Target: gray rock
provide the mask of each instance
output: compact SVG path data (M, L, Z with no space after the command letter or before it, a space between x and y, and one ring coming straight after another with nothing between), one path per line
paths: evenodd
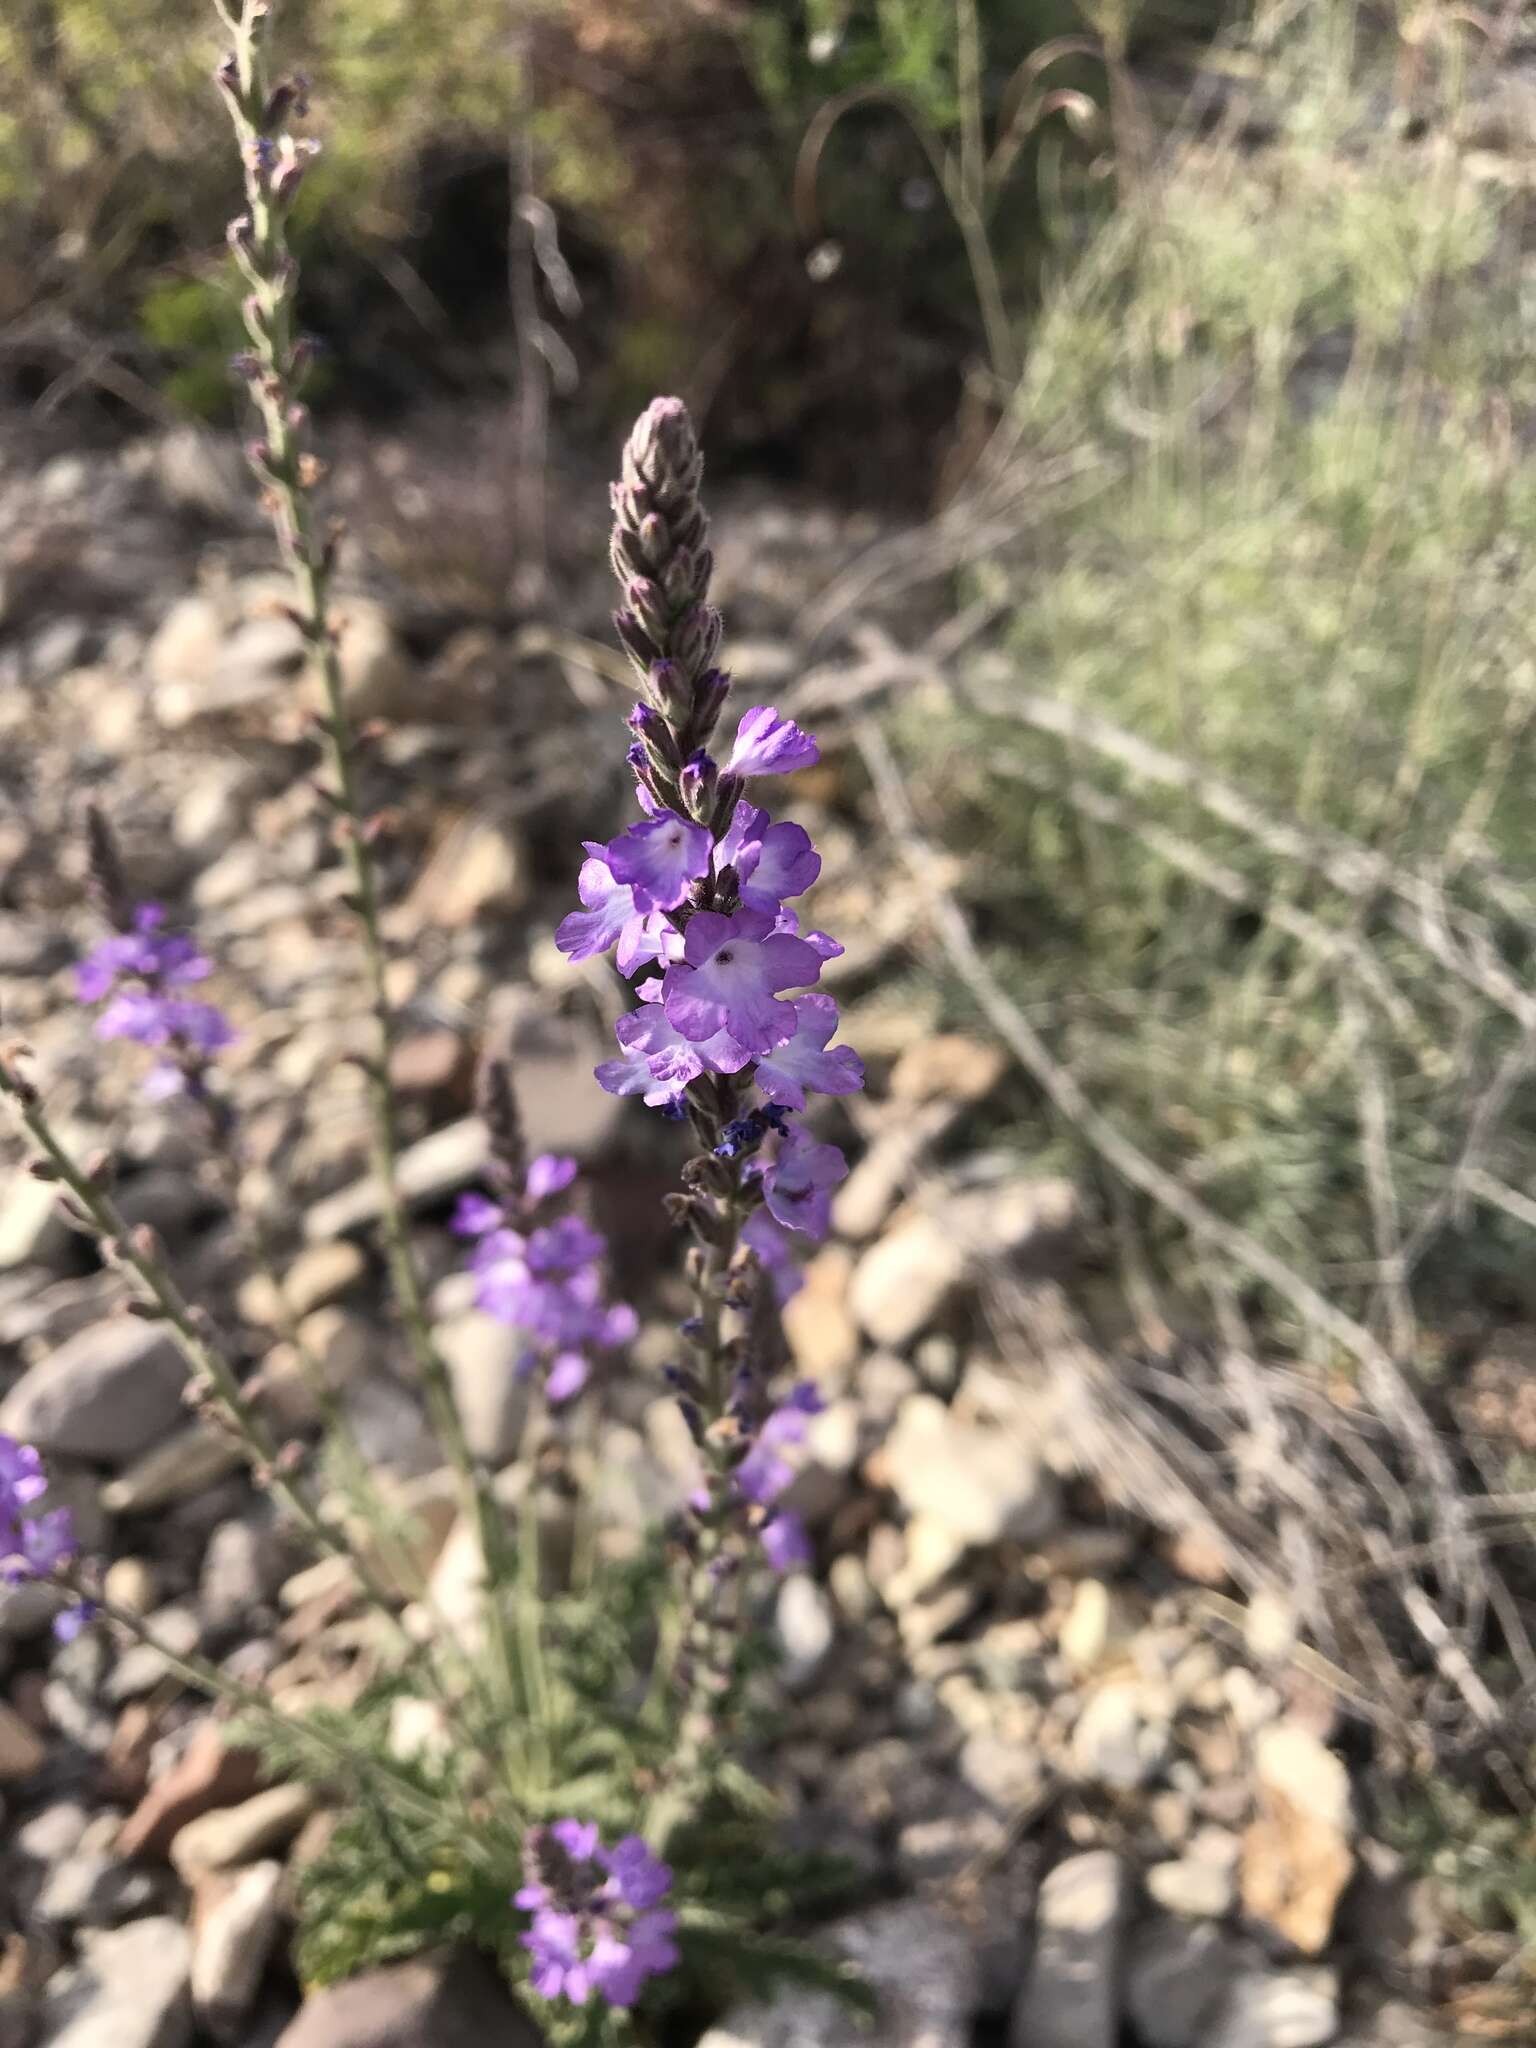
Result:
M1320 2048L1336 2039L1341 2025L1336 1971L1321 1965L1286 1971L1252 1970L1240 1976L1230 1989L1201 2048Z
M873 2039L882 2048L967 2048L981 1984L970 1934L925 1901L905 1901L848 1917L827 1931L827 1944L845 1957L878 1997L879 2013L873 2032L854 2010L831 1995L796 1988L734 2010L707 2033L697 2048L865 2048Z
M188 1370L176 1345L157 1327L130 1316L99 1323L84 1329L26 1372L0 1405L0 1430L48 1451L116 1465L127 1463L176 1426L183 1416L182 1397Z
M147 1913L159 1902L163 1888L154 1873L138 1869L113 1856L81 1850L51 1867L33 1904L33 1918L50 1927L112 1927Z
M43 2039L50 2048L186 2048L192 2037L193 2021L189 1995L190 1943L184 1927L170 1917L150 1917L88 1939L80 1962L51 1978L43 2002Z
M101 1505L112 1514L140 1513L194 1496L245 1463L245 1451L230 1431L207 1421L197 1419L134 1459L121 1474L101 1489Z
M1036 1947L1024 1987L1013 2011L1010 2048L1114 2048L1119 2036L1121 1936L1128 1891L1126 1866L1111 1851L1097 1850L1065 1860L1051 1871L1041 1886L1037 1916Z
M180 1657L196 1650L202 1638L202 1624L197 1611L186 1603L167 1604L145 1618L144 1625L164 1649L147 1642L136 1642L119 1656L106 1680L105 1693L115 1705L151 1692L165 1679L170 1669L164 1652Z
M200 1885L195 1903L191 1987L194 2006L201 2023L223 2040L235 2035L254 2002L281 1925L284 1866L273 1858L250 1865L229 1879L209 1878Z
M477 1956L455 1951L444 1951L366 1973L311 1996L278 2039L275 2048L492 2048L542 2048L540 2034L488 1964Z
M1199 2048L1209 2021L1229 1990L1241 1961L1229 1936L1212 1925L1159 1915L1137 1930L1129 1952L1126 1986L1126 2006L1144 2048Z
M282 1542L268 1522L243 1517L220 1523L210 1538L199 1581L198 1604L206 1629L219 1634L244 1627L249 1631L259 1624L259 1610L272 1599L287 1570Z

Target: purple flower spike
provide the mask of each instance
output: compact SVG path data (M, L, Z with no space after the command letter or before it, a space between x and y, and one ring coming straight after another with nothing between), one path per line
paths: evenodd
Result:
M779 1145L777 1157L762 1173L766 1203L772 1215L782 1224L817 1241L825 1237L830 1227L831 1188L846 1178L849 1167L837 1146L815 1142L798 1129L790 1131Z
M759 706L748 710L740 720L733 749L724 769L727 774L746 776L787 773L815 764L820 759L818 743L791 719L780 719L775 708Z
M608 868L615 881L630 888L636 909L642 913L671 910L683 902L691 883L709 872L713 848L712 836L706 826L688 822L668 810L631 827L606 848Z
M724 1030L749 1052L761 1054L793 1036L796 1023L794 1005L776 1000L777 991L813 984L820 972L821 956L801 939L773 932L771 920L762 912L743 910L731 916L710 912L696 913L687 926L683 961L667 968L663 998L667 1018L683 1037L696 1044Z
M807 1091L840 1096L860 1091L864 1082L863 1062L849 1046L825 1050L840 1021L835 1000L830 996L814 992L795 1000L796 1028L793 1037L761 1058L755 1076L767 1100L798 1111L805 1108Z

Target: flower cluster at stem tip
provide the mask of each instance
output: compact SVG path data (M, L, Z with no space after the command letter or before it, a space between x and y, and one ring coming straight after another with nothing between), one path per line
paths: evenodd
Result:
M732 1112L712 1149L720 1158L745 1159L743 1187L750 1191L745 1237L783 1299L796 1283L787 1231L815 1242L828 1232L831 1189L848 1171L837 1147L815 1141L797 1121L811 1094L848 1095L863 1087L863 1064L851 1047L830 1045L839 1021L835 1000L812 986L842 945L822 931L803 932L793 902L816 882L822 861L803 825L775 821L745 794L749 781L812 766L820 758L816 740L770 705L746 709L721 760L708 749L731 685L715 662L721 635L720 615L706 601L712 563L699 491L702 464L686 408L664 397L642 414L626 448L622 481L614 486L613 562L625 599L615 624L642 686L628 751L642 817L606 844L589 842L578 884L582 908L563 919L556 944L574 962L612 951L624 976L650 969L634 988L640 1004L615 1026L620 1054L595 1070L602 1087L679 1117L693 1104L729 1099ZM730 1083L727 1097L705 1095L711 1076Z
M574 1158L546 1154L535 1157L500 1201L479 1192L464 1195L450 1220L456 1234L477 1240L468 1265L476 1280L475 1306L522 1333L526 1343L515 1368L520 1379L543 1371L545 1396L556 1405L569 1401L588 1383L593 1353L614 1350L632 1341L639 1325L634 1310L626 1303L605 1303L602 1270L607 1241L582 1218L571 1213L550 1219L547 1205L570 1186L578 1171Z
M638 1836L625 1837L611 1848L603 1847L596 1825L569 1818L529 1830L524 1841L525 1882L513 1902L533 1915L531 1927L520 1939L532 1958L531 1983L538 1995L582 2005L595 1993L616 2008L632 2007L649 1977L667 1972L676 1964L675 1915L661 1905L671 1889L672 1873Z
M0 1433L0 1578L11 1585L48 1576L75 1555L73 1517L66 1506L37 1513L30 1512L49 1488L38 1450ZM54 1634L63 1641L71 1640L91 1618L94 1610L84 1602L64 1609L53 1621Z
M129 1039L166 1054L152 1070L145 1091L154 1099L177 1093L187 1087L189 1069L232 1042L236 1034L222 1011L213 1004L185 996L179 991L208 977L212 966L189 935L165 930L166 912L159 904L143 903L123 912L119 926L75 966L76 992L82 1003L107 1002L95 1025L97 1037Z

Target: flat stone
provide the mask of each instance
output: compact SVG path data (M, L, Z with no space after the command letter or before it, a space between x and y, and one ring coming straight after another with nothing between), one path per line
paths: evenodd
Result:
M1036 1925L1036 1946L1026 1980L1012 2016L1009 2048L1115 2048L1119 2035L1119 1991L1122 1926L1129 1890L1125 1865L1110 1851L1098 1849L1057 1864L1041 1884Z
M1212 1861L1191 1857L1156 1864L1147 1870L1145 1881L1149 1896L1169 1912L1197 1919L1220 1919L1232 1909L1236 1895L1235 1882L1229 1870Z
M1158 1916L1137 1929L1130 1946L1126 1976L1126 2007L1143 2048L1206 2048L1208 2022L1229 1991L1240 1963L1230 1936L1209 1923Z
M46 1754L45 1746L38 1735L6 1701L0 1698L0 1783L16 1783L31 1777L43 1764Z
M402 1196L412 1208L445 1201L481 1176L488 1154L488 1138L479 1117L465 1117L407 1147L399 1159L398 1184ZM366 1176L309 1208L304 1219L304 1234L311 1243L326 1243L345 1238L377 1221L382 1209L381 1193L373 1176Z
M111 1514L140 1513L194 1496L245 1463L244 1450L232 1433L209 1422L194 1421L139 1456L120 1474L101 1488L101 1505Z
M306 1785L294 1783L273 1786L236 1805L213 1810L187 1823L177 1832L170 1846L171 1861L187 1883L206 1872L229 1869L254 1860L290 1841L314 1809L314 1796Z
M858 1327L848 1307L847 1297L853 1266L852 1257L844 1247L833 1245L822 1248L803 1268L803 1287L782 1306L783 1329L797 1368L827 1391L840 1391L857 1362L862 1348Z
M1051 1473L1005 1431L960 1421L936 1396L915 1393L903 1402L894 1428L881 1454L878 1475L911 1515L933 1521L966 1545L982 1545L1008 1538L1027 1543L1039 1542L1054 1527L1059 1515L1059 1493Z
M80 1962L51 1978L43 2000L43 2038L50 2048L187 2048L194 2028L189 1994L190 1941L180 1922L168 1917L149 1917L87 1938Z
M253 1633L263 1606L272 1599L284 1575L286 1561L283 1543L268 1521L239 1516L219 1524L212 1533L205 1551L198 1589L198 1606L206 1628L219 1634L240 1629Z
M875 1342L897 1348L913 1340L943 1311L952 1295L970 1276L995 1260L1014 1258L1033 1244L1063 1236L1077 1218L1081 1205L1071 1182L1018 1180L952 1195L933 1206L897 1216L892 1228L861 1257L853 1279L849 1304L858 1323Z
M478 1956L458 1951L444 1951L368 1972L313 1994L278 2039L275 2048L543 2048L539 2031L510 1994L493 1968Z
M866 2048L874 2041L882 2048L968 2048L981 1983L971 1934L927 1902L914 1900L875 1908L840 1921L826 1931L826 1945L846 1958L879 1999L879 2015L872 2028L854 2009L829 1995L796 1987L737 2008L706 2033L697 2048Z
M113 1465L125 1465L175 1428L185 1418L181 1395L189 1374L181 1353L160 1328L126 1315L86 1327L29 1369L0 1404L0 1430L43 1450Z
M223 2040L235 2034L253 2004L281 1926L284 1866L274 1858L253 1863L231 1877L216 1875L200 1880L195 1894L192 1919L193 1937L190 1983L194 2007L201 2022Z

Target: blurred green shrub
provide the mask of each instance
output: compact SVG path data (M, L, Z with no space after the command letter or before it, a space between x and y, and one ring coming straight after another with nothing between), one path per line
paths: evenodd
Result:
M1029 540L979 567L971 590L1006 616L1006 650L980 659L952 697L911 706L901 727L911 776L969 868L966 890L996 968L1099 1109L1218 1216L1250 1232L1351 1313L1378 1317L1404 1260L1425 1297L1530 1306L1529 1221L1521 1199L1536 1173L1536 1099L1526 1074L1536 818L1529 801L1536 485L1523 455L1534 417L1521 168L1465 147L1483 46L1464 24L1421 51L1411 105L1393 94L1401 52L1350 36L1350 7L1287 12L1284 27L1222 51L1214 115L1175 143L1153 177L1064 263L1031 339L1013 414L1012 492L1029 510ZM1239 793L1237 807L1137 762L1139 744ZM1188 1276L1193 1248L1161 1215L1146 1224ZM1039 712L1037 696L1106 722L1086 736ZM1075 479L1056 504L1029 484L1066 456Z

